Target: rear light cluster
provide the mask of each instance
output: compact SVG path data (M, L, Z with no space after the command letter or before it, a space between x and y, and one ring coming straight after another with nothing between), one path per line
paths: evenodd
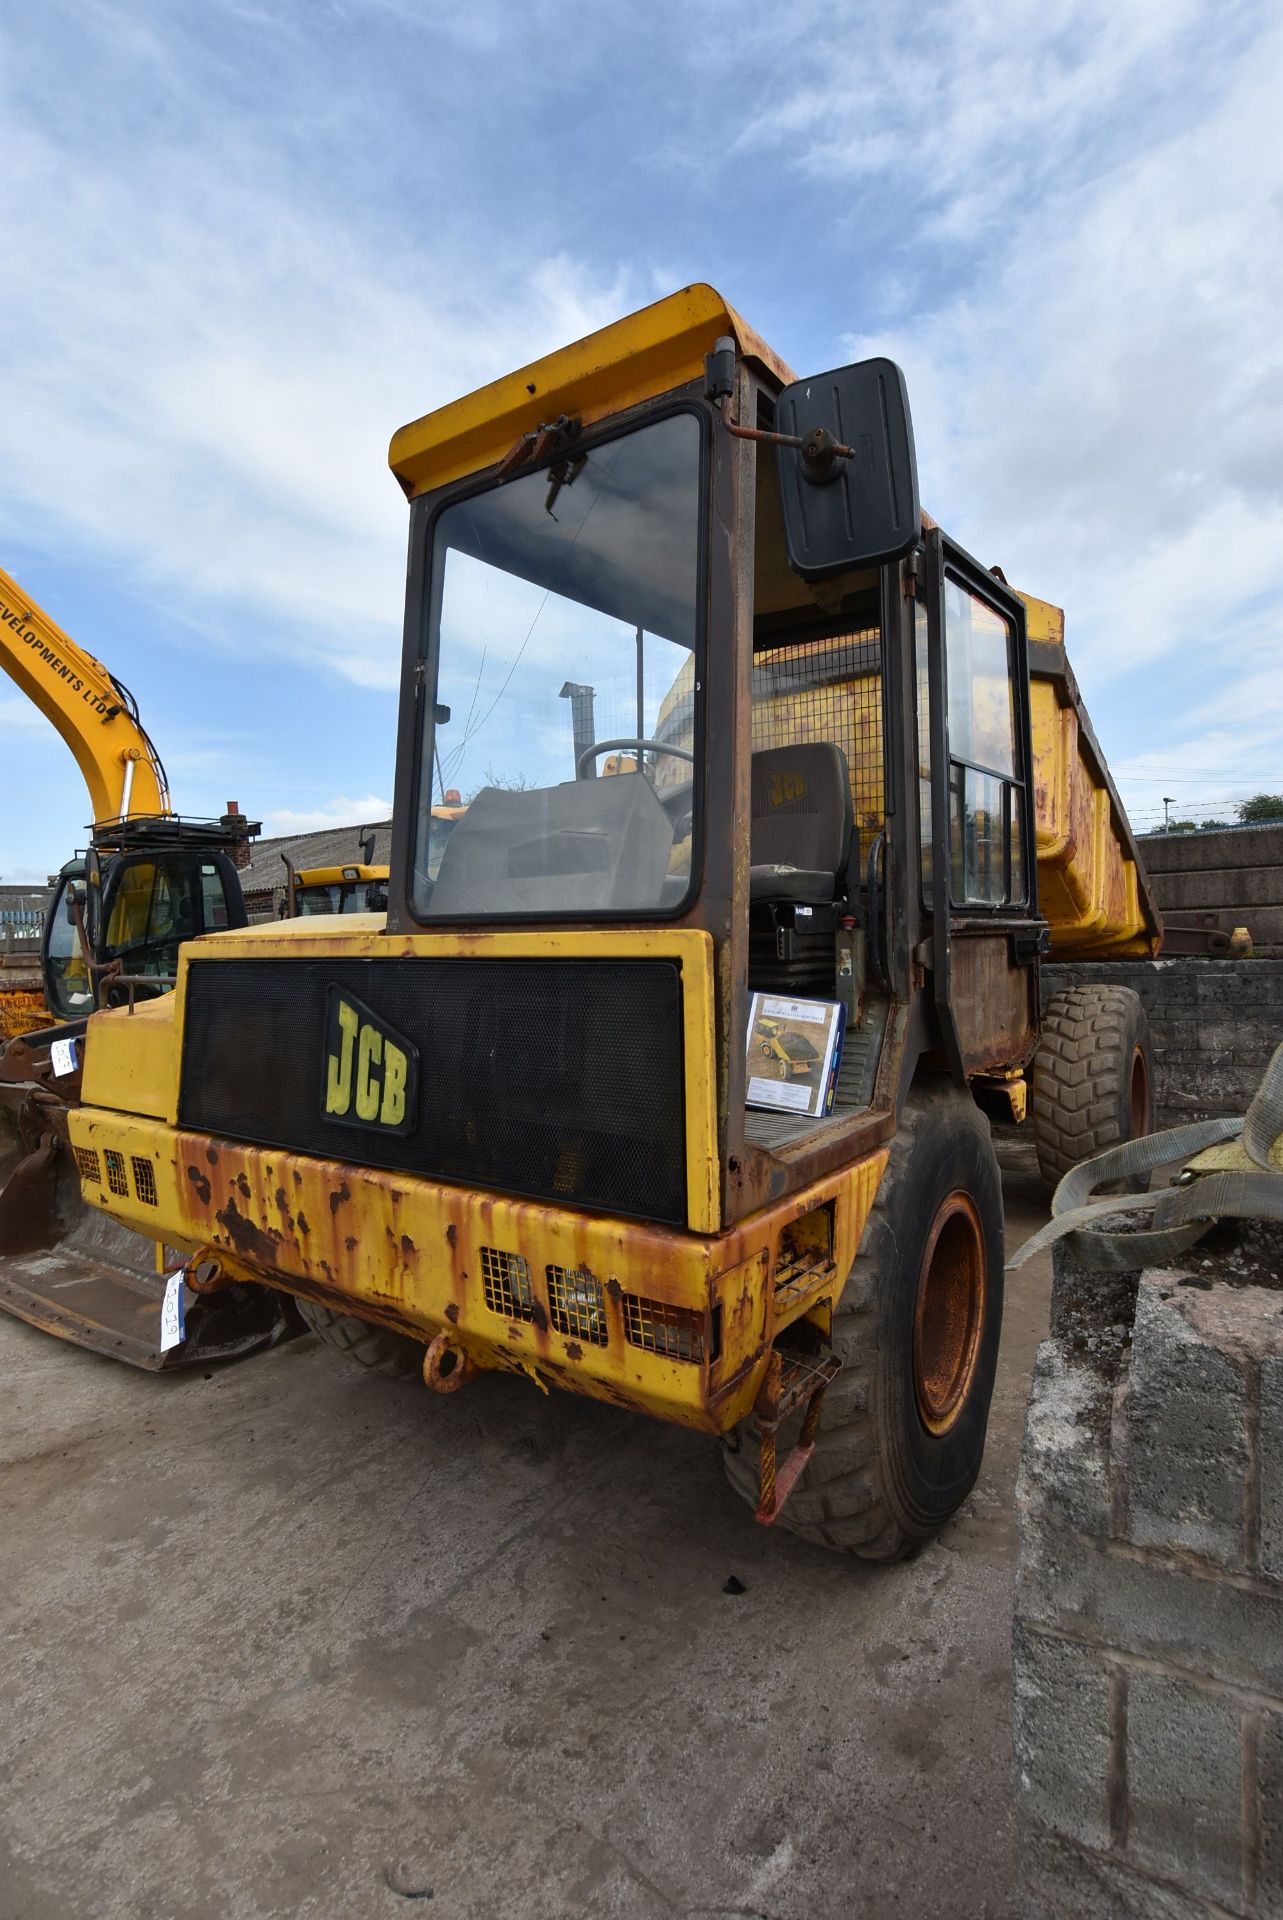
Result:
M628 1345L672 1359L700 1364L706 1353L706 1317L701 1311L673 1305L624 1292L619 1296L624 1338ZM572 1340L604 1348L609 1344L608 1314L602 1280L586 1267L568 1268L549 1263L544 1269L548 1322L553 1330ZM486 1308L507 1320L530 1322L536 1320L538 1307L533 1276L527 1259L514 1251L485 1247L480 1250L483 1291Z

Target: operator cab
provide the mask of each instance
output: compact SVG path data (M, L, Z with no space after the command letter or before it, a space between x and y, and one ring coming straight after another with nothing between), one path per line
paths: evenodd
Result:
M169 991L176 980L180 945L203 934L246 925L247 917L238 874L224 847L247 834L253 824L236 815L243 829L217 822L182 822L172 816L115 823L96 830L91 850L63 866L46 915L42 943L43 986L50 1011L62 1022L85 1020L92 1011Z

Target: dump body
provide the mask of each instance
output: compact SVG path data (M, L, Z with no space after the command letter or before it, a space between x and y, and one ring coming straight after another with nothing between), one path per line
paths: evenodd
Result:
M1057 960L1154 956L1162 944L1162 919L1129 824L1093 730L1065 652L1063 611L1048 603L1022 593L1028 620L1039 893L1039 904L1051 930L1051 956Z

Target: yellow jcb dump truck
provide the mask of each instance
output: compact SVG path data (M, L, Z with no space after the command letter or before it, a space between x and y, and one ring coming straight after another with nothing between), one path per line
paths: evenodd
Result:
M173 997L94 1017L83 1104L70 1123L85 1193L106 1215L182 1247L196 1293L247 1281L295 1295L316 1330L357 1357L453 1391L477 1368L503 1368L720 1438L733 1483L763 1519L861 1556L894 1558L939 1528L973 1485L981 1459L1002 1315L1004 1217L986 1106L1019 1115L1029 1086L1041 1152L1145 1126L1147 1039L1134 995L1098 989L1053 1012L1040 1042L1039 961L1044 952L1152 952L1161 932L1124 822L1067 677L1052 610L1025 602L921 515L905 385L892 363L875 360L800 382L712 289L698 284L407 426L392 439L391 465L412 505L403 675L388 913L247 928L185 948ZM834 1105L825 1118L745 1106L751 990L846 1002L847 1032ZM446 779L470 789L487 765L504 765L506 786L481 786L432 870L432 792Z
M87 850L62 868L46 914L39 954L45 1010L7 1021L0 1049L0 1308L72 1340L145 1366L191 1363L248 1350L276 1336L283 1323L279 1309L245 1290L197 1314L187 1346L163 1356L158 1345L161 1294L154 1253L93 1210L86 1221L66 1153L66 1115L79 1096L87 1021L93 1009L167 992L176 976L181 943L204 932L244 927L247 917L231 852L258 828L232 807L221 821L185 821L173 812L164 768L128 689L0 570L0 666L43 712L70 747L87 787L94 820Z

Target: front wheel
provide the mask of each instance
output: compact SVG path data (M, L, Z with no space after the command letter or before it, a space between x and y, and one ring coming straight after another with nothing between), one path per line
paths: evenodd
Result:
M851 1273L834 1314L832 1344L844 1367L826 1394L813 1455L778 1522L817 1544L870 1559L891 1560L909 1554L939 1531L968 1495L980 1470L997 1360L1003 1301L1003 1215L1000 1178L987 1122L968 1093L951 1085L916 1088L908 1101ZM729 1438L725 1454L728 1477L744 1498L756 1504L760 1447L750 1419Z

